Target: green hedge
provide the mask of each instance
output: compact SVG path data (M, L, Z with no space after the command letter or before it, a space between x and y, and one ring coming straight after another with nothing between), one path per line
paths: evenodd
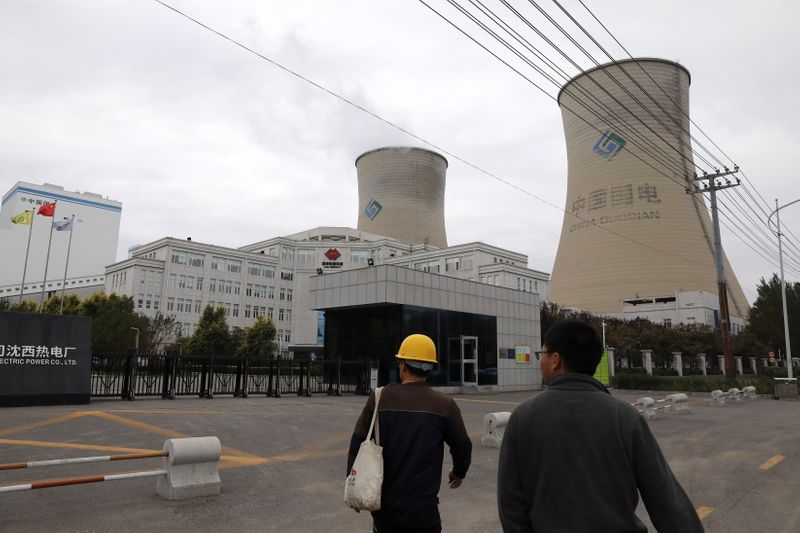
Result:
M619 389L638 390L667 391L708 392L718 389L725 391L733 387L741 389L746 386L755 386L758 394L772 394L774 390L774 382L771 378L764 376L739 376L735 379L730 379L723 376L653 376L637 374L619 374L611 378L611 385Z

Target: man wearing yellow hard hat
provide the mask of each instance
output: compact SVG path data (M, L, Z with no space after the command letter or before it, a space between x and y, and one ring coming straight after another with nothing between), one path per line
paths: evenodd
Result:
M449 447L454 465L448 476L450 488L458 488L465 477L471 461L472 444L468 436L458 407L453 399L429 387L426 383L427 376L437 363L436 348L432 339L422 334L412 334L403 341L396 355L401 383L385 386L380 395L378 410L379 443L383 448L384 475L381 497L381 509L372 513L375 533L390 533L410 531L417 533L437 533L442 530L438 506L438 494L441 483L445 442ZM374 392L369 398L357 422L352 436L348 457L348 474L351 469L360 445L367 435L375 406Z

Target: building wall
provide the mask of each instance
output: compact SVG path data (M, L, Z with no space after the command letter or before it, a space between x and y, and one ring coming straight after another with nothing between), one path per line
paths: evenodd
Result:
M189 335L195 330L203 310L210 302L225 307L229 326L248 327L255 322L254 308L275 321L283 351L298 345L317 345L318 314L311 297L312 280L322 272L323 276L351 270L364 271L370 257L376 265L395 262L412 266L438 264L444 271L448 259L467 257L468 262L449 263L453 268L445 273L453 282L467 280L478 281L481 264L477 261L489 261L490 269L510 270L534 279L546 290L547 274L525 268L527 256L481 243L472 243L439 250L413 249L409 243L348 228L321 227L285 237L278 237L236 249L227 248L190 241L167 238L137 247L130 258L106 267L106 292L133 296L136 310L149 315L157 313L173 314L184 327L184 334ZM212 270L213 257L241 262L241 272ZM250 274L250 265L268 265L276 272L271 279ZM188 254L202 258L202 267L175 262L176 253L184 260ZM281 280L280 272L291 273L292 280ZM225 290L219 291L221 280ZM202 289L197 285L202 278Z
M446 276L389 265L372 267L312 277L311 284L312 305L317 309L331 309L380 304L397 304L494 316L497 320L497 347L527 346L533 351L537 350L541 343L539 312L540 299L538 294L519 291ZM498 356L498 389L502 391L541 389L541 376L539 367L534 360L524 363L517 363L515 359L509 359L506 352L506 358Z
M67 278L75 278L102 275L105 266L115 261L122 204L93 193L78 193L66 191L63 187L49 184L41 185L18 181L3 197L0 213L0 248L3 252L3 266L0 270L0 286L19 284L22 280L29 230L32 230L25 280L31 283L41 283L44 277L48 243L51 243L47 274L48 281L63 280L70 233L53 231L50 239L51 222L75 216L76 220L73 227ZM56 201L56 209L54 218L35 215L32 226L11 224L10 218L27 210L38 209L42 204Z
M678 291L673 296L651 297L640 298L623 302L621 318L629 320L637 318L643 318L655 323L674 326L679 324L690 325L706 325L710 327L718 327L719 300L717 295L702 291ZM745 320L740 317L731 316L731 328L733 335L739 332L745 327Z
M701 195L687 195L685 176L693 173L691 141L681 128L688 132L689 72L680 65L665 60L645 59L611 64L584 73L567 83L559 96L567 147L568 177L565 215L550 288L552 300L564 307L581 308L599 314L618 313L620 300L634 294L672 294L676 291L697 290L716 293L716 275L713 248L713 231L708 210ZM729 288L731 315L747 317L748 305L737 279L726 259L725 266ZM617 152L602 140L605 132L620 135L625 143ZM609 107L623 120L633 124L644 140L619 121L610 118L600 105ZM651 103L636 83L655 96L663 110ZM668 98L642 70L640 66L669 94ZM647 107L657 118L653 118L635 100L648 103ZM582 107L581 102L588 103L589 110ZM665 171L665 177L652 167ZM615 83L620 83L634 98ZM622 69L636 81L630 81Z

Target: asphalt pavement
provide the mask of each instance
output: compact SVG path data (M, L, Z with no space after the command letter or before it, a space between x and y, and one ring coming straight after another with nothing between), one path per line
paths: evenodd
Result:
M352 428L364 402L364 396L270 398L253 395L247 399L235 398L116 401L93 401L90 405L10 408L0 409L0 463L6 463L160 450L166 437L217 435L223 443L221 496L174 502L166 501L155 494L155 478L143 478L0 494L0 532L263 532L371 532L369 515L348 510L342 502L346 450ZM672 468L696 506L707 531L725 533L765 531L780 533L800 533L800 442L798 429L800 402L762 399L713 408L707 395L691 395L689 415L659 415L649 422ZM484 414L510 410L533 393L513 393L484 396L456 396L474 445L473 464L462 488L451 490L444 483L440 494L444 531L475 533L500 532L495 499L498 449L480 447ZM0 486L43 480L159 468L161 459L146 459L138 461L57 466L45 468L0 471ZM631 403L644 394L633 391L614 391L615 395ZM648 525L647 512L640 507L639 514Z

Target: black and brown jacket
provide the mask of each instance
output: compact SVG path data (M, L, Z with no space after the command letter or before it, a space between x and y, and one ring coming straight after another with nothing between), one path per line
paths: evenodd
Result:
M472 444L466 432L459 408L453 399L432 389L423 382L401 385L390 385L383 388L379 405L378 419L380 431L380 444L383 448L384 470L384 480L382 490L382 508L421 508L435 506L438 502L438 494L441 483L445 443L449 446L453 461L453 473L460 478L465 477L471 461ZM371 394L356 424L351 440L348 457L347 474L351 469L360 445L366 437L374 409L374 394Z

